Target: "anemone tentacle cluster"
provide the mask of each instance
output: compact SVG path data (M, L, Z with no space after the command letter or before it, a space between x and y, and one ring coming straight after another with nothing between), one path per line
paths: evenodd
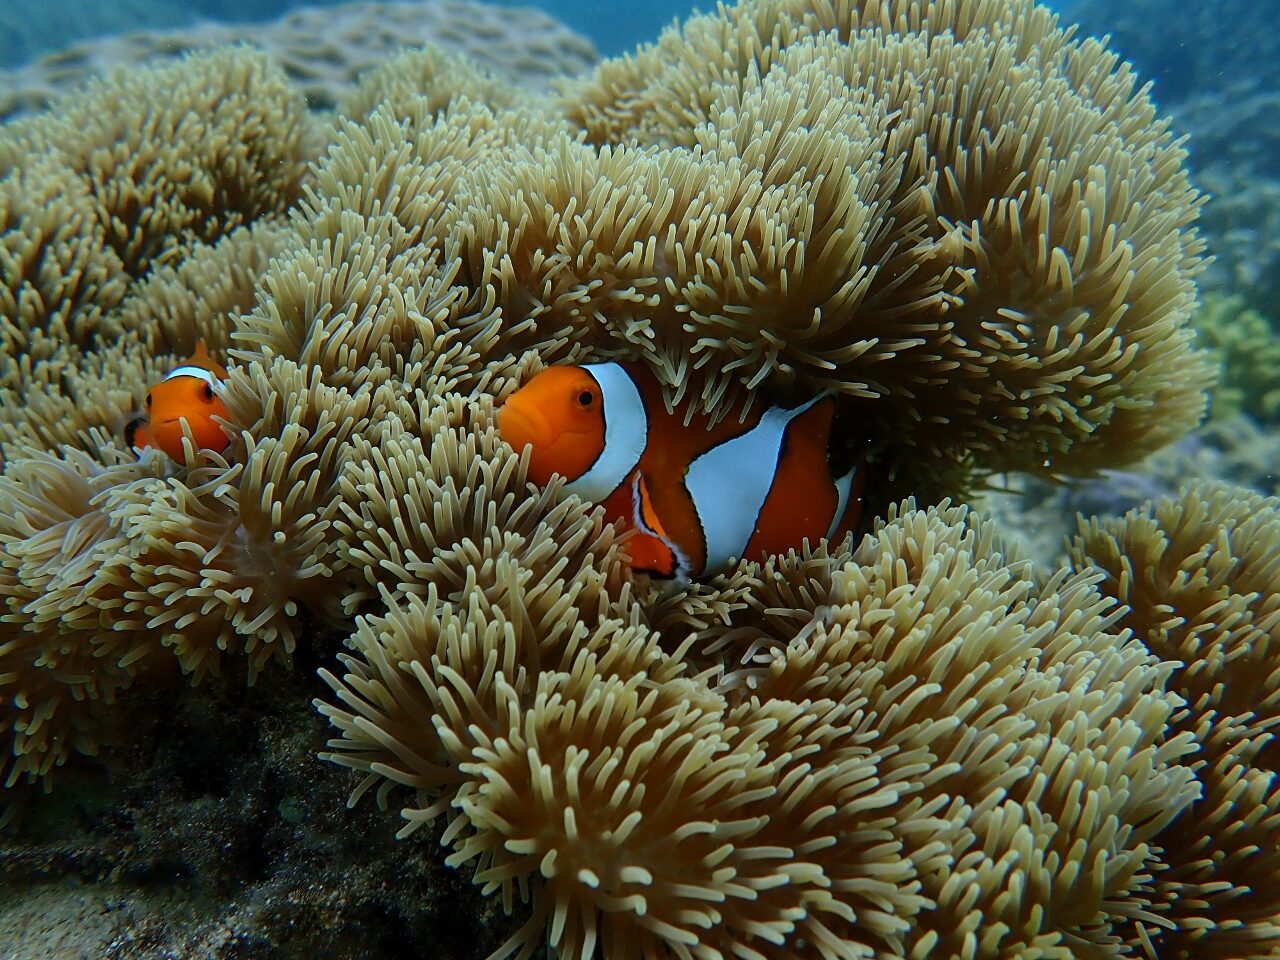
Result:
M1083 520L1070 549L1074 565L1104 572L1100 590L1126 604L1122 622L1157 655L1180 664L1169 685L1185 702L1170 723L1170 736L1191 735L1199 745L1193 762L1204 791L1194 808L1156 838L1162 852L1153 864L1150 900L1165 922L1144 932L1163 956L1226 957L1272 952L1280 938L1280 901L1275 880L1280 870L1280 789L1275 776L1280 755L1273 732L1280 723L1280 671L1274 660L1280 640L1280 501L1219 484L1200 483L1110 521Z
M506 950L528 956L543 939L561 956L913 957L1126 956L1168 926L1170 888L1153 870L1190 870L1206 896L1222 881L1196 847L1174 867L1164 846L1202 791L1257 772L1228 739L1263 735L1246 721L1220 728L1209 711L1188 720L1167 649L1127 632L1101 566L1045 573L1012 555L993 526L946 500L976 475L1007 468L1078 474L1129 461L1187 431L1201 415L1212 370L1189 325L1202 253L1182 150L1127 66L1028 0L749 0L689 22L549 96L515 93L432 50L403 56L368 77L327 122L309 116L285 79L253 52L221 52L92 87L61 120L34 118L0 133L0 495L7 507L0 536L0 773L8 789L50 783L57 767L96 748L113 703L145 678L235 670L260 683L326 624L349 637L321 711L337 730L326 757L361 774L356 792L403 804L405 835L440 819L449 860L529 916ZM651 584L628 573L622 532L581 500L527 483L526 462L495 433L494 406L543 365L615 357L650 363L668 394L721 416L748 394L785 398L831 390L852 412L883 475L882 502L917 493L870 521L864 536L738 567L708 583ZM118 431L147 382L201 338L227 363L228 450L173 461L126 451ZM1269 800L1257 776L1234 808L1247 821ZM1198 763L1191 753L1210 741L1244 772Z
M923 511L907 506L859 545L740 569L732 586L729 623L689 633L674 651L652 611L626 597L552 609L545 568L577 569L582 547L557 552L545 538L521 545L486 544L480 555L496 579L449 598L432 584L425 595L388 591L389 612L360 620L343 678L326 673L340 704L321 706L340 731L330 758L366 774L359 790L411 787L404 834L443 816L453 863L476 863L476 880L510 900L534 882L536 909L513 945L527 955L544 925L561 956L635 957L677 955L696 946L711 956L792 956L802 943L855 955L964 956L980 941L983 956L1068 956L1077 939L1104 948L1135 906L1127 897L1153 853L1149 839L1197 794L1191 771L1179 763L1189 738L1160 736L1178 700L1161 689L1169 668L1114 630L1115 606L1095 590L1096 574L1066 575L1039 585L1028 564L1006 565L996 532L958 507ZM607 555L587 558L593 573L617 562ZM1034 904L1015 894L1037 889Z

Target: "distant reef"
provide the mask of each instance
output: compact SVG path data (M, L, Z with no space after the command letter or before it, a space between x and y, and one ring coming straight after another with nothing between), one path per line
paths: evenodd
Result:
M249 23L249 15L228 11L229 22L208 21L167 29L172 13L154 18L139 13L128 32L99 36L62 47L22 66L0 71L0 120L44 109L57 95L116 68L126 69L172 61L194 51L241 43L260 48L303 94L310 110L331 110L361 74L381 64L406 47L431 43L445 51L457 54L524 89L541 89L555 77L583 73L598 59L591 42L553 18L533 8L512 9L461 0L401 0L397 2L363 1L317 7L310 4L265 23ZM149 23L149 30L136 29L140 23ZM143 5L151 0L130 0Z
M1154 80L1153 98L1173 117L1176 129L1189 135L1189 163L1198 184L1210 194L1201 222L1215 259L1208 267L1202 284L1243 296L1249 305L1270 316L1280 316L1280 123L1280 32L1275 27L1276 5L1252 0L1227 0L1211 4L1188 4L1178 0L1133 0L1124 4L1105 0L1083 0L1066 6L1066 18L1077 20L1088 35L1110 35L1110 45L1133 62L1141 74Z
M273 19L297 6L319 7L335 5L336 0L186 0L178 4L170 0L113 0L109 3L87 2L83 0L6 0L0 7L0 63L13 67L63 48L71 42L114 34L188 26L203 20L258 21Z

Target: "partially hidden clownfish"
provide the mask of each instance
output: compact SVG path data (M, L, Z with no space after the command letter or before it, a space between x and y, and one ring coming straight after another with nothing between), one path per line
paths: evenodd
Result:
M556 473L568 480L563 490L604 506L609 520L621 520L636 532L627 545L633 568L656 576L695 579L722 572L737 558L758 559L800 547L805 540L838 539L856 527L861 516L865 471L833 445L834 400L819 396L791 409L755 402L714 423L705 415L686 416L686 409L667 410L656 376L641 363L609 363L549 368L541 372L506 400L498 412L499 434L518 451L529 446L529 480L542 487Z
M183 462L185 458L183 446L183 421L187 425L197 448L222 452L228 444L229 437L215 418L228 419L228 412L217 392L228 372L211 358L203 342L198 342L194 354L172 370L146 393L143 414L125 426L125 443L134 450L156 446L174 460Z

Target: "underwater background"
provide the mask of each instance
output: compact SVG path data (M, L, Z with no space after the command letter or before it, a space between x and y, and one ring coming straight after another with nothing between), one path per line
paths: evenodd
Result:
M1156 0L755 0L718 9L672 1L542 3L0 0L0 960L580 957L1245 958L1280 957L1280 663L1280 40L1271 3ZM621 530L555 488L536 492L495 427L494 408L546 364L644 358L671 395L721 413L727 395L838 393L866 432L873 479L858 536L689 583L636 580ZM121 438L143 395L200 340L226 361L225 403L240 430L225 451L137 458Z

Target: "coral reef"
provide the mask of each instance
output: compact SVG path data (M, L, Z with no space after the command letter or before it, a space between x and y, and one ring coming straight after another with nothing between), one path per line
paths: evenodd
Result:
M292 8L341 5L343 0L249 0L185 0L179 4L167 3L163 0L118 0L109 4L85 4L80 0L7 0L0 12L0 63L13 67L44 55L51 64L64 58L63 49L74 42L112 36L136 30L142 23L151 30L207 24L211 20L268 20L279 17ZM67 58L77 58L73 51Z
M1158 844L1199 794L1190 749L1202 730L1169 728L1182 701L1165 687L1176 670L1122 631L1099 572L1040 572L965 508L943 500L993 470L1078 474L1129 463L1183 435L1201 416L1213 366L1190 325L1202 247L1182 150L1130 71L1099 43L1076 41L1031 0L751 1L698 18L547 98L430 51L397 57L342 95L332 125L322 127L264 54L235 49L117 78L0 133L0 345L5 403L0 543L0 731L6 799L77 778L100 743L130 750L124 719L163 691L233 690L241 723L256 724L255 700L312 693L336 732L325 756L358 772L354 794L404 802L404 835L433 838L517 919L476 939L529 956L544 940L563 955L658 956L1110 956L1129 948L1167 914ZM620 532L555 483L537 490L493 428L494 406L545 364L622 356L650 362L669 392L721 416L746 394L784 399L832 390L871 449L878 481L863 537L737 568L708 584L649 583L626 570ZM134 459L115 429L154 376L200 336L227 365L228 451ZM387 867L367 861L345 900L330 869L307 891L293 863L263 866L227 940L187 939L179 956L274 956L248 932L262 903L305 907L297 923L320 937L324 909L375 918L339 926L358 956L380 911L397 916L412 956L432 940L386 889ZM270 849L314 863L320 843L297 837ZM283 828L252 802L248 828L278 840ZM126 131L117 150L98 142L103 130ZM215 834L233 836L224 804Z
M1267 175L1250 165L1235 166L1225 163L1211 163L1197 172L1197 180L1211 196L1202 214L1202 226L1210 240L1215 259L1205 270L1204 285L1208 290L1246 298L1246 304L1270 317L1280 312L1280 170ZM1242 123L1246 132L1236 131L1237 136L1252 136L1255 128L1254 119ZM1279 105L1273 104L1259 112L1268 119L1264 121L1268 126Z
M117 68L159 63L200 50L240 43L256 46L298 86L313 109L331 109L362 73L383 63L406 46L435 45L525 89L541 89L558 76L580 73L592 67L597 57L591 43L542 12L526 8L506 9L466 0L405 0L394 2L360 1L297 9L270 23L207 22L182 29L158 30L164 21L144 17L152 29L74 44L29 64L0 72L0 119L43 109L60 94L93 77ZM472 72L463 67L459 82L475 80ZM456 60L445 60L451 69L460 69ZM232 22L246 19L230 10Z
M1192 478L1229 484L1239 489L1272 497L1280 496L1280 432L1262 427L1248 415L1232 415L1209 420L1192 434L1127 469L1101 471L1098 476L1064 482L1026 476L1002 476L974 500L981 512L998 520L1003 534L1028 556L1052 569L1066 560L1065 545L1076 528L1078 515L1104 518L1117 517L1149 500L1172 497Z
M760 201L730 205L739 220L701 244L741 234L752 240L752 254L737 260L713 246L706 252L719 271L695 288L684 278L627 280L624 302L595 308L623 313L623 335L675 386L696 370L752 371L752 385L766 377L876 400L863 407L877 434L904 437L916 460L970 454L982 467L1088 472L1125 450L1135 458L1189 430L1200 414L1197 391L1210 375L1175 331L1192 309L1201 242L1186 226L1198 203L1180 167L1181 153L1124 66L1097 43L1073 44L1043 9L982 3L930 9L932 16L905 19L887 37L875 30L892 5L840 8L755 3L696 20L631 57L605 63L571 103L569 113L603 149L586 175L607 178L616 157L653 150L654 178L683 179L688 149L725 165L706 172L717 192L732 189ZM765 256L769 237L755 238L760 211L776 207L790 255ZM690 256L678 246L653 255L660 263L688 264ZM1117 194L1093 177L1123 182L1147 195ZM613 292L611 282L587 304L571 303L555 312L580 311ZM649 262L615 247L621 268ZM642 320L625 305L644 295ZM558 274L547 292L564 300ZM695 194L693 210L714 201ZM687 202L677 193L670 218Z
M1099 476L1063 482L1032 477L1003 476L996 488L983 492L977 503L984 512L999 519L1007 536L1038 561L1054 567L1065 559L1064 544L1075 527L1077 517L1117 517L1149 500L1173 497L1189 478L1215 480L1268 496L1280 495L1280 432L1276 429L1280 408L1280 338L1274 322L1245 304L1244 298L1213 292L1206 295L1193 321L1200 343L1220 364L1220 376L1213 387L1209 419L1194 432L1130 467L1100 471Z
M190 49L249 39L220 32L223 24L286 22L299 30L294 47L300 55L308 44L315 61L336 49L326 44L317 25L327 19L341 39L344 54L361 56L349 43L358 28L365 30L367 44L386 50L390 35L399 37L396 46L421 44L433 37L416 33L428 23L442 35L442 42L471 33L466 42L487 57L478 39L485 35L506 52L520 55L540 49L543 39L556 43L555 33L569 40L573 34L527 4L510 5L501 12L496 6L455 0L383 3L342 0L187 0L179 5L151 0L121 0L112 4L84 4L77 0L9 0L0 14L0 62L13 68L39 58L47 69L72 71L78 63L106 56L98 62L138 65L147 56L172 56ZM527 30L528 47L521 50L519 35L519 28ZM111 50L139 55L118 57L105 52ZM590 44L578 43L579 50L590 54ZM65 83L72 73L59 73Z
M42 54L54 51L71 41L118 32L139 23L151 24L158 28L177 26L192 18L185 8L158 0L122 0L118 3L85 5L73 0L9 0L0 11L0 64L14 67Z
M1200 342L1220 361L1222 373L1213 391L1211 415L1219 418L1244 413L1263 423L1276 423L1280 415L1280 324L1245 306L1243 297L1212 294L1206 296L1194 322L1200 334Z
M1151 854L1147 841L1196 794L1178 737L1156 746L1175 701L1160 691L1167 668L1110 630L1116 616L1087 577L1057 577L1041 586L1026 564L1007 566L993 529L956 508L925 512L909 508L883 522L860 546L745 567L698 604L733 612L714 629L682 630L667 602L649 613L665 628L658 633L625 593L565 605L547 583L553 570L574 585L588 572L594 582L618 562L592 547L589 515L563 548L529 518L515 531L519 546L487 540L471 570L493 570L492 581L450 596L432 584L424 596L390 597L388 613L360 620L344 678L328 676L344 706L323 708L340 730L332 758L368 774L361 787L412 786L404 833L445 816L452 863L477 863L476 881L510 899L534 888L535 911L510 946L526 956L544 924L559 955L589 958L598 942L608 957L676 955L695 946L708 955L794 956L802 942L826 952L961 957L980 939L984 956L1069 956L1075 942L1106 948L1116 924L1140 908L1126 897Z
M1150 503L1115 520L1082 522L1070 552L1077 567L1104 571L1100 589L1126 605L1120 625L1132 630L1156 655L1179 664L1169 686L1186 701L1170 725L1170 736L1189 733L1199 746L1193 763L1205 792L1189 812L1154 837L1160 855L1152 862L1148 894L1153 922L1135 921L1133 938L1161 957L1225 958L1272 955L1280 944L1280 898L1275 880L1280 871L1280 787L1274 778L1280 753L1273 733L1280 720L1280 673L1274 658L1280 639L1280 501L1221 485L1193 485L1174 497Z
M1080 22L1085 31L1108 36L1112 46L1155 81L1155 99L1172 114L1179 129L1190 134L1189 161L1197 181L1210 195L1201 223L1215 260L1205 272L1204 283L1208 288L1246 296L1250 305L1272 316L1280 307L1280 232L1275 221L1280 204L1280 134L1273 120L1280 105L1280 47L1271 10L1250 0L1226 0L1211 7L1195 7L1173 0L1142 0L1118 5L1107 0L1080 0L1066 7L1067 16Z
M1189 7L1167 0L1135 0L1120 7L1105 0L1074 0L1063 5L1068 17L1089 33L1108 36L1113 47L1138 64L1156 82L1162 103L1174 104L1257 77L1261 86L1275 90L1280 84L1280 45L1268 10L1250 0L1223 0L1212 7Z

